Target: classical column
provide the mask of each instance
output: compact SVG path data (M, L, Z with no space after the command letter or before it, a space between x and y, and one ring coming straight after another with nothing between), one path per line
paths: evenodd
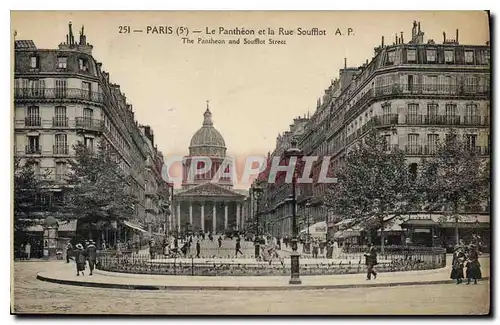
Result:
M190 202L189 205L189 222L192 227L193 224L193 209L192 202Z
M181 205L180 201L177 206L177 229L180 233L181 227L180 214L182 213L180 211Z
M224 207L225 207L224 214L224 229L228 229L228 203L226 203Z
M236 203L236 227L238 231L240 228L240 207L241 209L240 203Z
M201 228L203 232L205 231L204 222L204 217L205 219L204 213L204 209L205 207L203 202L201 205Z
M213 202L213 228L212 232L215 233L216 229L216 202Z

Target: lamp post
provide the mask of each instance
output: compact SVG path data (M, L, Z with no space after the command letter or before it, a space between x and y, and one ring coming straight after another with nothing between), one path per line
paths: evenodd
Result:
M292 210L292 228L293 233L292 242L291 265L291 277L288 284L301 284L300 273L300 266L299 262L300 254L297 250L298 236L298 232L296 210L296 174L294 169L294 173L292 179L292 194L291 198ZM301 150L297 146L297 142L294 138L291 142L291 147L285 151L285 157L291 158L296 156L297 160L302 158L303 154Z
M259 206L260 202L259 202L262 195L262 191L263 191L258 181L257 181L255 186L253 187L252 194L256 202L255 219L255 237L254 241L255 249L255 257L257 260L260 255L260 249L259 228Z
M478 230L478 225L479 223L477 215L475 218L475 231L476 239L479 243Z

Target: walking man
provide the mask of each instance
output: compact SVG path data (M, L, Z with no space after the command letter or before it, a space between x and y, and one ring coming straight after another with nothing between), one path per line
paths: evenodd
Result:
M85 267L86 260L85 251L82 245L80 243L76 245L75 258L77 270L77 276L81 275L78 273L82 272L82 275L84 275Z
M26 257L29 261L31 254L31 244L28 242L25 247Z
M221 234L218 238L218 247L221 248L222 242L222 238Z
M367 272L367 280L371 280L371 276L373 273L374 279L376 279L377 274L375 270L374 271L374 266L378 264L377 261L377 255L375 247L371 244L369 244L369 248L367 253L364 254L366 258Z
M68 264L70 262L70 258L73 253L73 247L71 243L72 242L68 242L67 246L66 247L66 260Z
M241 250L241 243L239 237L236 241L235 252L235 254L236 258L238 255L238 251L242 256L243 254Z
M200 256L201 247L200 244L200 240L197 240L196 243L196 257L199 258Z
M90 239L89 244L86 249L86 253L89 265L90 273L89 275L91 276L95 267L96 263L96 256L97 246L96 248L95 243L92 239L91 241Z

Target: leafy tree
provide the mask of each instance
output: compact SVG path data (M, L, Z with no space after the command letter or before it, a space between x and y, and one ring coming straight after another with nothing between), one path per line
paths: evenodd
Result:
M90 233L92 229L103 230L114 222L118 222L132 218L134 214L134 205L138 203L137 198L130 192L130 179L120 167L118 157L110 145L106 145L105 140L100 140L97 150L88 149L81 141L74 146L75 158L69 162L68 189L68 207L73 213L72 218L76 217L80 224L86 224Z
M443 142L438 144L436 155L424 162L420 179L420 186L427 209L431 211L442 211L445 217L452 217L455 222L455 231L456 243L459 243L458 223L463 213L472 209L476 209L489 198L489 164L483 164L481 159L477 154L474 147L469 147L463 139L457 135L455 130L451 129L449 134Z
M14 160L14 229L15 233L24 231L28 227L36 223L36 221L33 217L33 213L42 211L42 206L40 205L42 196L45 194L48 183L49 172L45 172L40 174L36 173L34 166L35 160L26 160L23 164L19 158Z
M359 225L370 231L381 230L382 253L384 249L384 228L390 224L395 217L407 213L415 199L416 188L406 163L404 154L400 149L387 150L384 140L373 131L365 137L363 142L359 144L347 155L345 164L337 173L337 183L332 183L326 193L325 201L327 207L332 209L344 219L354 219L352 225Z

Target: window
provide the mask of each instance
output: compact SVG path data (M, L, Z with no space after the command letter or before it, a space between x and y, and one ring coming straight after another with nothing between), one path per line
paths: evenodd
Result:
M455 116L457 112L457 108L456 104L446 104L445 106L445 110L446 116Z
M91 84L87 82L82 82L83 96L85 98L89 100L90 100L91 96Z
M83 117L86 122L87 120L89 124L90 124L93 118L93 110L89 108L84 108L83 111Z
M410 62L416 62L416 50L414 49L408 49L407 52L407 61Z
M387 63L392 64L395 62L395 54L396 54L395 50L391 50L393 51L388 51L387 54Z
M56 181L63 181L67 173L67 166L65 162L57 162L56 165L56 174L55 172Z
M464 91L468 93L475 93L478 89L478 78L474 76L467 76L465 80L465 87Z
M85 147L90 151L93 151L94 149L94 139L89 137L85 137L84 140Z
M30 67L34 69L39 68L39 58L36 56L32 56L30 59Z
M55 90L55 94L57 98L65 98L67 93L67 83L65 79L56 79L55 82L56 87Z
M62 106L56 106L55 109L55 115L54 122L54 126L67 126L66 107Z
M478 108L476 104L468 104L467 103L465 112L466 118L470 121L468 122L473 122L474 117L477 117L478 115Z
M427 58L427 62L436 62L436 50L434 49L428 49L426 52Z
M414 80L413 75L408 75L407 78L407 90L409 91L413 91L413 82Z
M413 116L417 116L419 113L419 104L408 104L408 115Z
M55 137L54 154L68 154L67 137L67 135L65 134L56 134Z
M468 134L465 136L466 144L466 148L469 150L476 150L477 136L476 134Z
M417 134L408 134L408 140L407 153L411 154L415 154L418 153L419 149L419 135Z
M436 153L439 138L437 134L428 134L427 137L427 154L431 154L431 155Z
M87 71L87 67L86 60L82 59L78 59L79 65L79 70L82 71Z
M465 51L465 63L473 63L474 61L474 52L469 50L470 51Z
M39 107L35 106L31 106L27 108L27 116L25 121L25 125L28 126L41 126L41 119L39 115Z
M437 91L437 76L427 76L427 83L426 87L427 91Z
M415 181L417 177L418 165L417 163L411 163L409 166L409 172L410 180Z
M39 154L41 153L41 149L39 143L39 136L28 136L28 144L26 148L26 153L32 154L36 153Z
M453 63L454 61L454 51L452 50L445 50L444 54L445 58L445 63Z
M387 151L391 150L391 136L389 135L383 135L383 143L384 149L382 150Z
M438 104L428 104L427 107L427 115L432 116L437 116L438 114Z
M40 97L44 95L45 81L42 79L38 79L34 80L27 81L27 79L26 82L29 82L29 89L31 96L36 97L34 98Z
M61 69L66 69L67 67L67 57L58 57L58 68Z

